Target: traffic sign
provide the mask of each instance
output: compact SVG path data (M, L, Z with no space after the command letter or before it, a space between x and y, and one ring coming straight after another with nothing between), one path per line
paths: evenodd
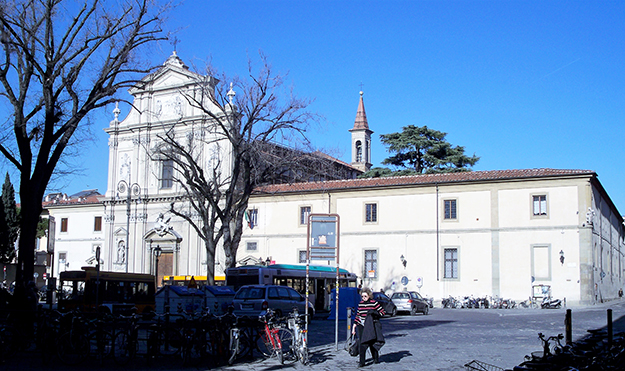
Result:
M421 277L417 277L417 287L420 288L423 286L423 278Z

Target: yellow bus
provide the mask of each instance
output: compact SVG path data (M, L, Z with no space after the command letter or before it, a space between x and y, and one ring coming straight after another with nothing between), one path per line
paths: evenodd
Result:
M167 276L163 276L163 285L180 286L184 286L188 288L193 279L197 287L199 287L207 285L207 276L178 275L173 276L169 276L165 275ZM225 276L215 276L215 285L220 286L225 285Z
M63 312L76 309L84 311L92 311L99 310L117 314L129 313L135 310L139 313L154 311L155 305L155 276L149 274L127 273L103 271L98 272L95 267L84 267L79 271L66 271L60 273L60 288L58 300L58 309Z

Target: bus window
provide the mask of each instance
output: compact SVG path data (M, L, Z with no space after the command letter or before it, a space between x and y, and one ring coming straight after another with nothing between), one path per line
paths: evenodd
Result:
M154 275L144 274L110 272L102 271L98 272L92 267L85 267L83 271L66 271L60 273L60 281L62 294L59 298L58 303L59 310L66 311L74 309L94 310L102 305L112 312L117 310L126 311L135 308L141 313L155 308L154 287Z
M226 285L233 286L235 290L239 289L242 285L259 285L270 284L289 287L295 290L304 297L308 289L309 300L314 303L316 309L324 309L330 305L325 291L327 287L335 285L337 271L335 267L325 266L315 266L280 264L274 264L266 266L245 266L226 269ZM356 287L356 275L344 269L340 269L339 274L339 287ZM308 288L306 288L306 280L307 272L309 277Z

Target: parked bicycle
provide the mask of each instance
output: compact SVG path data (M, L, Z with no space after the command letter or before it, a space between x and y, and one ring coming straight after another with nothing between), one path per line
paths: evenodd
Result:
M273 310L267 309L265 313L260 315L259 319L263 325L260 331L256 344L258 351L264 356L269 358L274 357L282 364L284 363L284 352L290 351L293 341L293 333L289 330L278 325Z
M128 364L136 355L139 347L139 319L138 315L134 314L129 317L120 316L118 320L121 322L120 329L114 337L113 344L113 358L115 363L121 366Z
M148 362L153 359L159 356L172 356L178 354L182 346L183 338L181 333L175 324L173 324L171 320L173 316L179 318L182 316L166 313L163 315L157 315L157 322L153 324L149 327L147 342L148 348Z
M307 344L307 332L305 328L305 319L304 315L300 315L296 307L295 307L289 316L287 321L289 330L291 330L294 337L292 347L292 353L303 365L307 365L309 361L309 356Z
M84 361L88 356L90 351L89 332L87 323L80 313L74 312L71 316L71 323L69 331L66 332L60 336L57 342L57 354L62 362L69 365L77 365Z
M254 321L248 317L236 317L230 331L230 356L228 362L231 366L237 359L252 355L254 343L254 330L258 321Z

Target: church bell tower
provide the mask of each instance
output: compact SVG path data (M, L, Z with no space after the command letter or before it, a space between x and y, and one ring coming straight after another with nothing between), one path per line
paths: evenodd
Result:
M364 106L363 96L363 92L360 90L360 98L356 117L354 127L349 130L351 133L351 138L352 158L351 165L356 168L364 172L368 171L371 167L371 135L373 132L369 128Z

